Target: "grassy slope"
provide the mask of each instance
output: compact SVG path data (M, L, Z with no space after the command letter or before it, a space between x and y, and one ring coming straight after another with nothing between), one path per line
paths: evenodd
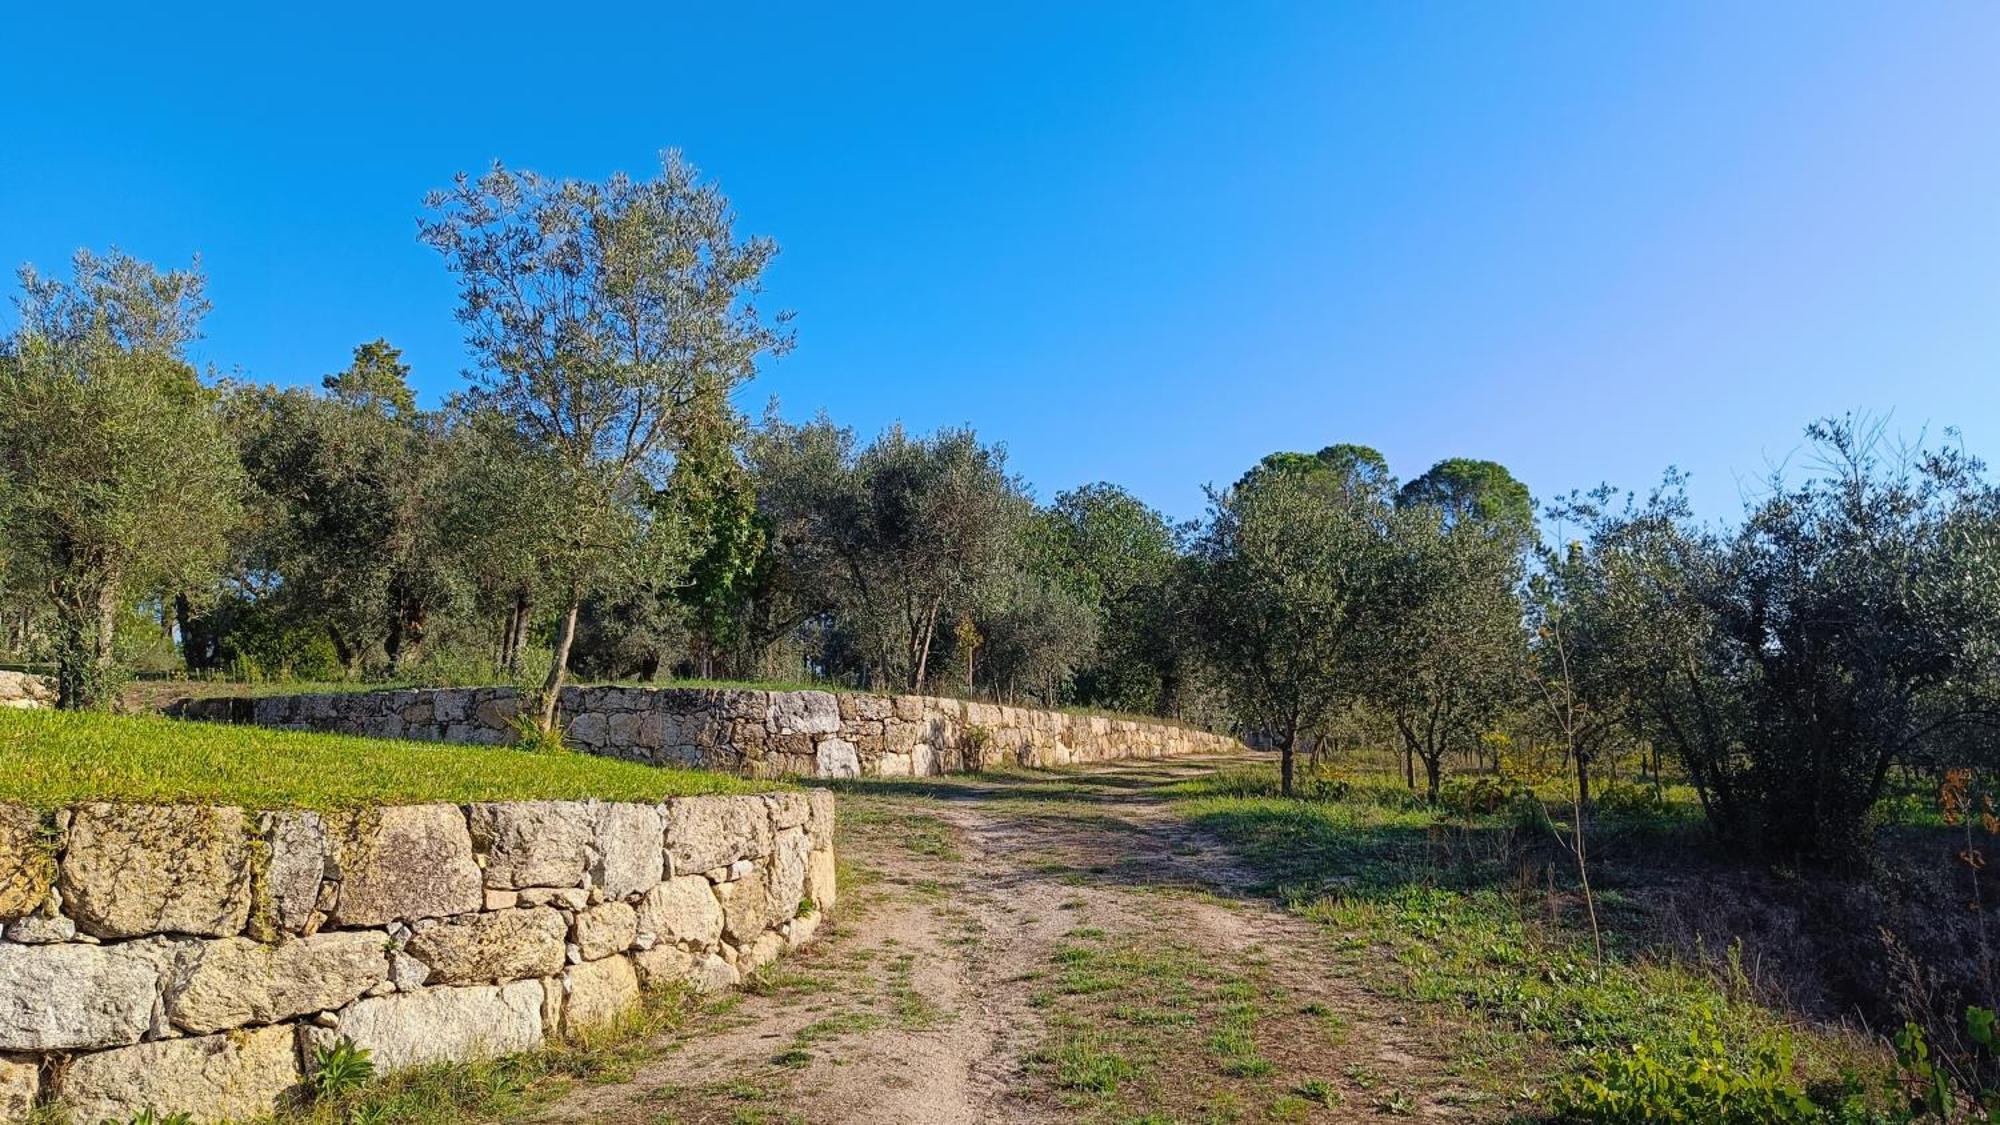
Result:
M0 711L0 799L48 808L86 800L227 803L259 808L286 807L331 808L434 801L457 803L520 799L654 800L681 795L758 792L774 787L712 772L654 767L581 754L527 752L503 747L474 747L275 731L158 719L42 711Z
M1445 1005L1460 1013L1458 1055L1499 1087L1547 1087L1549 1078L1584 1071L1594 1053L1641 1045L1672 1057L1685 1051L1693 1036L1722 1037L1738 1052L1782 1036L1796 1045L1800 1076L1809 1084L1833 1084L1842 1073L1879 1073L1882 1056L1859 1036L1834 1028L1802 1026L1795 1016L1765 1007L1729 958L1698 966L1654 947L1645 934L1645 912L1617 892L1601 893L1597 903L1607 954L1598 962L1569 857L1551 847L1547 828L1536 830L1505 814L1453 814L1431 810L1388 774L1349 778L1349 789L1314 800L1277 799L1274 769L1226 772L1179 786L1181 811L1249 858L1295 911L1340 935L1345 957L1372 991L1398 1001Z

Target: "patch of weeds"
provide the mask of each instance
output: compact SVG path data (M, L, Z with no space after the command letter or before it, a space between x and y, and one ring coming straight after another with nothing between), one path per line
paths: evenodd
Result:
M1132 1063L1122 1055L1104 1048L1093 1039L1077 1038L1062 1042L1047 1053L1045 1059L1054 1069L1054 1084L1060 1089L1106 1095L1116 1092L1120 1084L1132 1078L1136 1072Z
M1320 1106L1331 1108L1340 1104L1342 1096L1337 1086L1329 1080L1314 1078L1302 1082L1295 1086L1292 1092L1297 1096Z
M882 1017L873 1013L849 1012L817 1020L799 1029L794 1035L794 1044L813 1044L846 1035L864 1033L879 1028L884 1022Z
M1371 1104L1377 1112L1389 1115L1402 1116L1412 1115L1417 1111L1418 1105L1414 1097L1404 1090L1398 1089L1391 1089L1377 1096Z
M685 986L648 993L637 1008L607 1026L536 1051L491 1060L420 1067L372 1081L356 1076L366 1060L356 1051L341 1055L338 1047L317 1057L327 1094L300 1108L282 1112L272 1119L278 1125L361 1125L373 1122L420 1122L424 1123L491 1122L513 1120L558 1097L577 1081L600 1082L625 1080L643 1060L656 1056L655 1041L688 1025L696 1014L712 1012Z

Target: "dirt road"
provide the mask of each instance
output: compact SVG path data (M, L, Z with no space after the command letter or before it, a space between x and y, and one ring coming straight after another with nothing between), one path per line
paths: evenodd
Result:
M1256 890L1259 878L1177 816L1164 788L1228 762L1183 759L976 778L848 783L841 792L844 893L832 932L675 1036L628 1080L576 1090L544 1114L549 1121L666 1122L1185 1122L1244 1120L1347 1121L1397 1114L1468 1119L1490 1116L1473 1084L1452 1077L1436 1033L1355 984L1350 966L1369 951L1285 912Z

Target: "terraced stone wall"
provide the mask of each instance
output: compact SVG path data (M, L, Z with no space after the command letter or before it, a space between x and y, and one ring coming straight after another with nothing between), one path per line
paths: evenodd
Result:
M46 1103L61 1103L76 1121L124 1120L144 1110L190 1113L200 1121L259 1117L296 1095L319 1050L345 1039L370 1051L379 1071L527 1050L618 1016L651 984L679 981L718 990L808 939L836 902L831 794L788 792L754 796L674 798L662 804L558 802L394 806L341 814L223 807L84 804L51 814L0 804L0 1121L21 1121Z
M564 689L558 712L571 742L583 750L636 761L707 767L754 777L927 775L1013 764L1037 768L1109 760L1228 753L1242 748L1234 738L1165 723L1048 711L925 696L819 692L601 686ZM170 711L183 717L249 723L280 728L457 742L500 743L511 740L522 695L512 688L415 690L186 701Z

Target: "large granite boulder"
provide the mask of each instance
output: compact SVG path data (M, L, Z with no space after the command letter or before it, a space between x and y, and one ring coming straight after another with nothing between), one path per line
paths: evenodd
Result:
M731 944L743 948L754 942L771 923L773 908L766 871L760 868L738 879L716 885L715 891L723 910L723 935Z
M88 804L75 809L67 834L59 884L67 911L84 932L102 938L128 938L163 932L228 937L243 931L252 903L251 875L256 849L250 822L241 809L231 807Z
M264 833L270 860L262 874L262 893L259 900L268 903L270 915L267 921L279 931L300 934L310 927L327 870L329 855L329 839L324 819L314 811L293 810L266 814ZM253 929L260 920L253 914ZM256 936L272 937L269 933Z
M137 1042L149 1029L161 974L159 965L151 958L122 948L75 944L29 946L0 943L0 1051L43 1051L99 1048Z
M220 1031L247 1025L272 1023L300 1015L343 1007L389 978L388 937L379 931L345 931L320 934L268 946L242 937L202 943L190 954L168 987L165 1000L167 1015L177 1027L196 1033Z
M768 811L762 797L724 797L676 798L666 803L665 844L673 875L687 875L725 867L738 860L760 858L769 853L772 836Z
M830 915L835 911L837 903L836 860L834 851L828 847L811 851L808 862L807 875L803 898L812 902L821 915Z
M588 805L576 802L538 801L472 805L470 811L470 829L475 849L486 858L485 877L487 886L504 889L580 886L584 878L596 828Z
M664 871L663 832L661 812L656 806L626 803L613 803L600 806L594 827L592 877L607 898L617 899L644 892L660 882Z
M583 960L595 960L629 949L638 935L637 914L634 907L623 901L609 901L577 914L574 921L575 944Z
M20 1121L28 1118L34 1106L39 1088L39 1067L32 1058L0 1056L0 1121Z
M544 985L541 980L524 980L505 985L435 988L363 999L338 1013L333 1028L306 1028L306 1042L312 1050L344 1038L369 1051L379 1071L385 1073L433 1063L494 1057L536 1049L542 1045Z
M407 953L431 968L428 983L457 984L506 981L547 976L559 972L565 961L568 926L561 912L546 906L477 914L464 921L430 923L419 927L406 946Z
M637 1005L640 998L638 978L631 960L623 956L612 956L572 966L565 977L565 998L562 1006L561 1029L565 1035L573 1037L611 1022Z
M388 807L355 814L339 827L334 853L340 884L332 920L340 927L378 926L392 922L448 916L480 910L484 903L482 874L475 860L465 818L456 806L438 804Z
M36 910L46 898L55 878L55 842L46 832L42 816L35 810L21 805L0 804L0 921L16 918Z
M57 1093L77 1122L124 1121L149 1109L162 1115L185 1110L197 1122L218 1122L264 1118L278 1108L300 1081L294 1028L285 1026L190 1038L162 1040L74 1057L61 1072Z
M812 847L810 839L802 828L791 828L778 833L768 874L768 891L773 914L768 923L774 925L793 917L805 896Z
M638 907L637 923L639 933L651 935L658 944L683 946L693 949L711 949L720 939L724 922L722 908L707 879L698 875L677 877L661 884L646 895Z
M54 707L57 697L57 687L53 678L21 672L0 670L0 708L15 709L40 709Z

